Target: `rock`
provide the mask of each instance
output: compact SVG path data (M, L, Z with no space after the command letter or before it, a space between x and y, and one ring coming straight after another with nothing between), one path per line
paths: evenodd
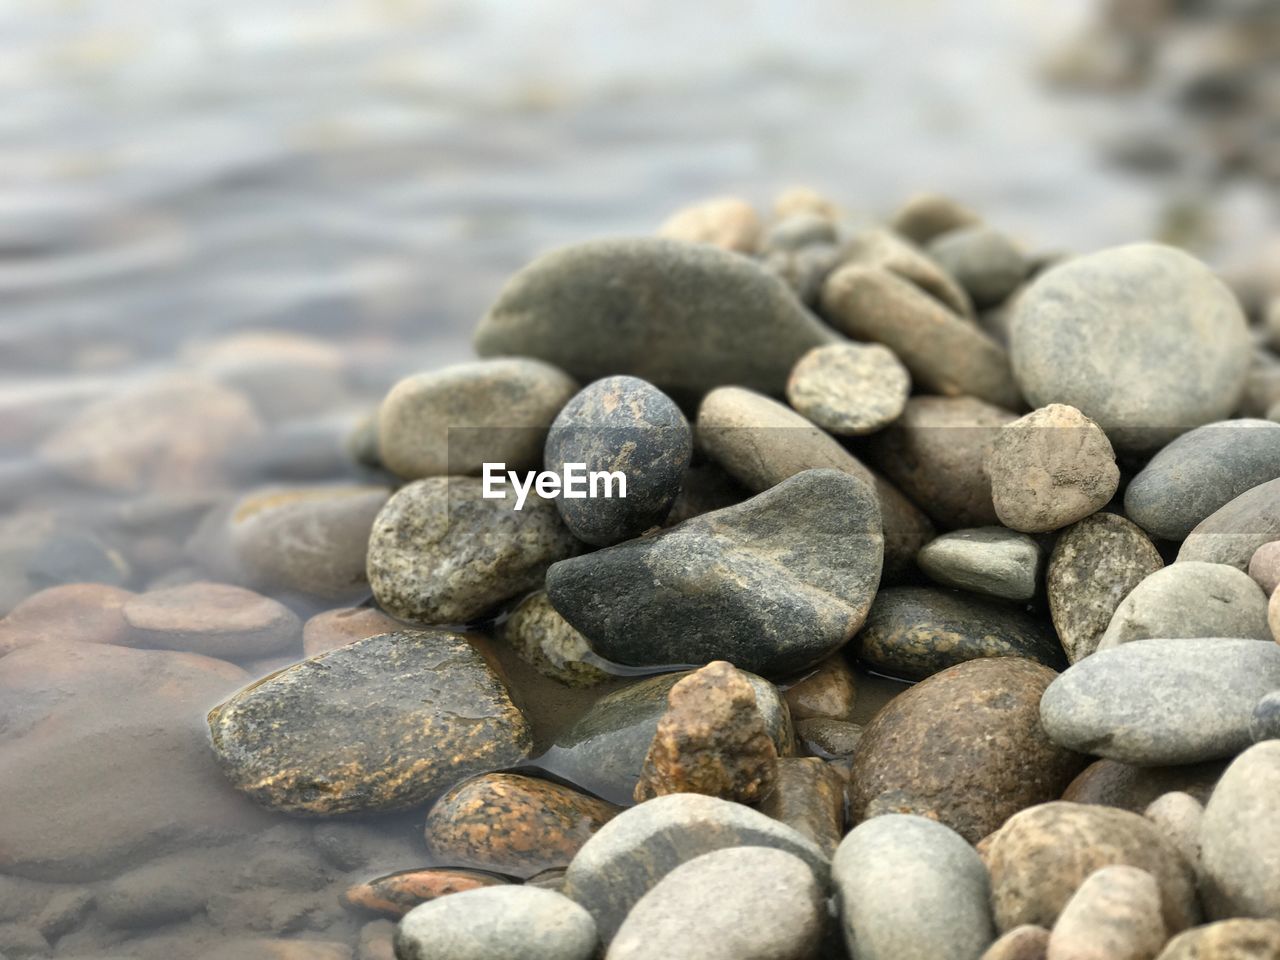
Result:
M1159 955L1158 960L1280 960L1280 921L1269 920L1232 919L1188 930L1173 938Z
M846 946L860 960L973 960L994 940L988 873L977 853L958 834L939 823L916 816L888 815L870 819L853 830L842 842L831 865Z
M150 861L111 880L99 894L96 917L112 929L135 931L147 930L184 921L206 911L214 885L228 884L233 873L229 856L218 851L202 851L203 855L184 852Z
M489 870L508 876L526 878L549 869L567 866L580 847L619 811L614 806L557 783L521 775L494 773L463 781L441 797L428 812L425 829L426 848L433 862Z
M631 804L640 772L662 717L668 709L668 696L675 684L692 673L684 672L651 677L601 697L562 735L540 760L548 771L614 803ZM786 705L776 688L766 680L747 674L755 693L756 701L779 756L792 755L795 748L794 732Z
M830 274L840 264L841 258L840 250L833 244L812 244L796 249L772 249L765 254L761 262L766 269L781 278L806 307L817 307L823 285Z
M829 760L848 760L854 755L857 745L865 731L863 726L855 723L824 718L812 718L796 721L796 735L807 752L814 756Z
M972 317L973 307L966 292L938 263L920 248L892 230L873 227L862 230L849 239L842 249L843 263L885 270L896 277L902 278L958 316L966 318Z
M277 601L243 588L227 584L197 582L136 595L123 605L122 614L130 630L129 642L131 646L177 650L224 658L250 659L288 652L297 647L302 625L295 614Z
M805 960L813 956L821 940L827 915L825 894L807 863L788 851L756 847L737 847L705 853L677 866L651 888L630 910L608 949L607 960L666 960L673 957L697 957L703 960Z
M1221 761L1166 767L1141 767L1103 759L1090 764L1063 792L1062 799L1071 802L1112 806L1140 813L1159 797L1172 791L1185 792L1203 803L1207 800L1225 767Z
M975 325L948 309L920 288L888 269L852 263L839 268L826 279L822 294L822 312L838 330L854 338L879 342L892 349L920 389L946 396L968 395L999 406L1018 407L1022 400L1010 370L1008 357L1003 347Z
M591 649L589 642L556 611L544 591L539 591L526 598L500 627L501 636L523 660L543 675L573 687L591 687L610 680L610 675L598 665L599 659Z
M510 470L530 470L541 466L546 433L558 413L579 388L577 382L556 367L532 359L508 358L466 363L408 377L395 384L380 405L377 423L377 445L382 465L402 479L455 475L480 475L484 462L505 463Z
M801 186L792 186L781 191L774 200L773 209L774 217L780 220L798 214L811 214L835 221L839 219L840 213L838 206L831 200L812 188Z
M788 852L800 858L811 870L821 891L826 889L829 868L826 858L813 843L790 828L740 804L696 794L677 794L652 799L618 815L588 841L570 864L566 877L566 894L585 906L595 919L602 942L609 943L631 909L673 869L703 854L732 847L764 847Z
M590 914L571 900L551 891L525 886L498 886L461 893L421 904L404 917L395 934L395 949L398 960L492 960L497 957L519 957L523 960L591 960L597 948L597 933Z
M901 415L911 388L910 374L889 348L879 344L861 344L847 343L819 347L805 354L793 369L787 385L787 400L796 410L817 425L834 434L855 436L874 432L888 425Z
M1280 690L1265 694L1255 706L1250 721L1250 737L1256 743L1266 740L1280 739Z
M659 236L687 243L705 244L744 254L754 253L759 246L762 230L760 219L754 208L746 201L736 197L718 197L688 206L678 211L665 221L658 231Z
M217 488L226 477L226 458L238 447L260 435L264 427L245 396L234 390L198 375L182 374L146 383L88 405L52 433L39 447L39 458L65 475L101 490L120 493L160 490L184 491Z
M668 695L668 710L661 716L634 792L636 803L674 793L699 793L747 804L757 803L775 789L778 754L757 704L754 689L747 677L727 662L716 661L677 681Z
M31 595L14 607L0 622L0 656L19 648L42 642L76 642L98 644L123 644L128 637L129 629L121 611L127 601L136 595L131 592L111 585L92 583L77 583L50 587Z
M1167 939L1161 912L1160 891L1155 879L1145 871L1131 866L1113 865L1096 870L1083 882L1064 907L1052 931L1047 955L1054 960L1153 960Z
M353 908L378 914L394 919L398 919L420 904L446 896L474 889L504 884L504 880L490 874L470 870L437 868L407 871L377 878L353 885L343 895L343 903Z
M1097 513L1080 521L1063 531L1057 539L1047 566L1046 589L1053 623L1069 661L1075 663L1094 652L1117 607L1137 584L1164 566L1159 551L1136 525L1116 514Z
M752 391L736 388L720 388L707 395L698 413L696 433L698 446L747 489L761 493L800 473L812 469L834 469L849 474L874 487L880 507L885 537L885 576L897 575L909 568L918 549L934 532L920 510L883 478L870 471L833 438L788 407Z
M133 580L135 573L129 561L118 548L71 515L36 509L29 509L0 517L0 611L8 612L37 592L53 586L80 583L95 583L120 587Z
M1093 655L1067 669L1045 692L1040 711L1043 728L1053 742L1067 748L1133 764L1151 766L1195 763L1230 756L1249 746L1249 717L1260 696L1280 686L1280 646L1249 639L1220 638L1141 639Z
M1280 643L1280 601L1276 597L1280 590L1272 592L1271 598L1268 604L1268 622L1271 633L1274 639Z
M837 225L829 214L815 211L798 211L779 218L766 232L761 245L762 249L768 253L783 251L795 251L814 246L834 246L839 240Z
M993 504L998 517L1005 526L1027 533L1050 532L1071 524L1103 508L1116 492L1120 474L1111 445L1098 425L1071 406L1052 403L1005 426L997 434L983 464L991 480Z
M1041 274L1019 297L1011 329L1010 355L1016 381L1029 402L1038 408L1054 402L1071 405L1099 424L1119 451L1140 453L1156 449L1184 431L1229 416L1239 401L1251 355L1244 315L1230 290L1201 263L1179 250L1154 244L1134 244L1073 258Z
M230 540L238 562L254 587L269 592L294 592L330 599L352 598L367 590L364 560L373 521L391 494L388 488L377 486L318 486L260 492L242 498L232 512Z
M964 594L931 587L889 587L878 592L863 627L854 641L858 658L876 670L902 679L919 680L966 661L984 657L1024 657L1054 668L1064 666L1063 653L1051 630L1022 610Z
M21 649L0 659L0 808L0 874L82 883L118 873L142 859L187 846L213 843L255 829L263 823L254 810L225 786L209 756L204 730L193 710L248 681L248 675L230 664L190 654L134 650L110 645L50 642Z
M981 220L978 214L949 197L934 193L921 193L910 197L895 214L891 222L893 228L904 236L920 244L925 244L949 232L979 224Z
M1251 746L1228 767L1205 807L1200 829L1201 865L1201 891L1207 914L1214 919L1241 917L1280 920L1280 825L1276 821L1274 803L1280 784L1280 742L1268 741Z
M980 960L1047 960L1047 955L1050 932L1042 927L1028 924L1017 927L1009 931L995 941L981 957Z
M1004 233L983 225L975 225L948 231L927 245L928 254L961 284L977 307L987 307L1001 303L1019 287L1030 268L1021 251Z
M993 905L997 926L1003 933L1026 923L1052 928L1066 904L1091 874L1105 866L1124 865L1146 870L1159 884L1162 916L1169 933L1176 933L1199 921L1193 870L1152 824L1139 814L1107 807L1053 801L1016 813L987 843L984 857L991 875Z
M1249 562L1247 572L1262 588L1269 598L1280 584L1280 540L1265 543L1256 549Z
M247 396L258 413L268 422L281 422L314 416L343 402L347 392L343 352L336 345L298 333L280 330L250 330L197 346L186 352L203 373Z
M747 258L711 247L658 238L591 240L543 256L512 277L478 329L475 346L483 357L503 354L539 357L588 382L612 374L628 374L645 379L683 402L721 384L736 384L780 396L792 366L803 352L838 339L803 308L784 282Z
M975 843L1023 808L1057 798L1082 766L1081 758L1052 744L1039 727L1039 700L1056 675L1048 667L1020 658L978 659L958 664L902 692L874 717L858 745L850 780L850 814L856 823L868 815L868 808L921 815L942 822Z
M843 656L836 653L820 663L814 671L786 689L784 696L793 719L826 718L845 720L851 718L856 700L856 678Z
M518 763L527 757L531 746L528 723L512 703L504 684L464 636L440 631L405 631L369 638L295 664L235 694L210 712L209 724L218 761L231 783L268 808L294 813L320 815L412 809L465 777Z
M32 960L52 956L51 946L37 928L29 924L19 923L15 924L0 924L0 956L11 957L15 960Z
M692 431L677 405L658 389L635 377L615 376L592 383L569 401L552 424L545 448L546 469L563 472L568 464L585 464L582 483L595 472L620 473L625 477L625 495L613 498L562 496L555 502L568 529L581 540L597 546L608 546L637 536L663 523L680 491L692 454Z
M1037 592L1043 555L1038 543L1027 535L1001 527L982 527L943 534L926 544L917 556L917 563L922 572L941 585L1001 599L1024 601L1032 599Z
M336 608L317 614L307 620L303 627L303 649L306 656L311 657L345 646L356 641L402 629L402 624L373 607Z
M1280 424L1264 420L1244 419L1207 424L1182 435L1160 450L1130 483L1125 493L1125 514L1154 536L1181 542L1200 522L1252 487L1280 477Z
M1137 584L1118 606L1098 645L1098 650L1108 649L1136 640L1155 638L1236 637L1271 641L1272 637L1267 621L1267 597L1248 575L1229 565L1190 561L1174 564L1156 571Z
M1178 790L1161 795L1143 811L1143 815L1160 829L1164 837L1181 853L1188 864L1198 868L1200 859L1199 848L1199 835L1203 813L1203 808L1200 802L1189 794Z
M540 587L549 565L576 554L580 548L562 522L554 502L531 493L521 510L514 510L516 499L484 499L482 479L442 476L418 481L401 488L378 514L370 537L367 564L368 579L380 606L394 617L427 623L467 623L478 618L506 600Z
M79 927L96 906L96 897L90 890L72 888L62 890L54 894L36 916L35 926L50 944L56 944L58 940Z
M307 939L258 938L254 939L226 940L208 950L198 954L196 960L353 960L352 950L346 943Z
M1265 543L1280 538L1280 478L1259 485L1239 495L1196 525L1183 543L1177 557L1178 561L1196 560L1217 563L1227 563L1244 570L1255 551Z
M716 463L712 461L695 461L687 472L681 492L667 517L665 525L670 527L702 514L740 503L749 498L750 492L743 488L732 476Z
M356 960L395 960L394 945L395 924L388 920L376 920L366 924L361 928L356 953Z
M783 676L813 665L848 641L863 622L879 581L883 552L879 508L868 485L831 469L801 473L745 503L698 517L667 531L553 565L547 575L547 593L553 605L606 659L633 666L728 660L750 671Z
M1017 419L1014 414L971 397L916 396L909 399L902 417L871 440L870 451L877 466L943 529L987 526L999 523L992 500L990 481L982 463L1001 426Z
M778 759L774 789L759 803L761 812L785 824L812 841L829 857L834 854L843 836L845 797L844 782L828 763L816 757L794 757Z

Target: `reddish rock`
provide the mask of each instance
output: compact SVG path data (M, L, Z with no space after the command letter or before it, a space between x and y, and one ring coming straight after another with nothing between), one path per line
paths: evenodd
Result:
M421 903L459 892L505 883L503 879L489 874L461 869L436 868L405 871L377 878L351 886L343 895L343 902L349 906L397 919Z
M855 676L843 656L838 653L822 661L814 671L786 689L784 695L793 719L797 721L813 718L848 720L852 715L856 699L856 683Z
M301 630L299 619L286 607L276 601L246 589L228 584L196 582L137 595L124 605L123 616L132 631L129 644L139 647L177 650L225 658L250 659L291 650L296 646Z
M309 618L303 627L303 648L305 656L311 657L365 638L404 629L404 624L371 607L345 607L322 612Z
M40 591L22 601L0 621L0 655L31 644L48 641L105 644L120 644L125 642L130 630L121 612L125 603L136 595L131 592L117 587L94 583L77 583L55 586Z
M824 759L809 758L782 758L778 760L775 788L760 804L760 811L791 827L814 842L828 857L833 856L844 834L845 790L843 778Z

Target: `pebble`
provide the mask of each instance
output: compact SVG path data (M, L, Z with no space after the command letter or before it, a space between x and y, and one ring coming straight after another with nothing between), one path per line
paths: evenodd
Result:
M1028 273L1029 265L1021 250L1007 235L988 226L978 224L948 231L928 244L927 253L961 284L979 309L999 304L1016 290Z
M35 926L23 923L0 924L0 957L13 958L13 960L30 960L52 956L51 945Z
M1256 743L1265 740L1273 740L1280 739L1280 689L1264 695L1255 706L1250 719L1250 737Z
M766 231L761 248L769 253L781 250L794 251L813 246L830 246L838 243L838 228L829 214L813 211L797 211L780 218Z
M687 243L705 244L744 254L754 253L760 245L762 225L756 210L745 200L735 197L716 197L682 208L665 221L657 232L659 236Z
M1157 570L1136 585L1118 606L1098 645L1100 651L1136 640L1154 638L1232 637L1272 641L1272 636L1267 621L1267 597L1253 579L1237 568L1225 564L1185 561Z
M1280 920L1232 919L1205 925L1182 933L1170 940L1156 960L1280 960Z
M552 868L565 867L584 843L619 811L617 807L555 782L516 774L492 773L465 780L439 798L428 813L424 832L427 851L433 862L497 872L504 875L526 878Z
M879 581L883 555L879 508L872 490L859 480L830 469L800 473L741 505L706 514L655 535L553 565L547 575L547 593L556 609L589 639L594 649L611 661L634 666L726 660L753 672L774 676L797 672L813 665L848 641L862 624Z
M610 675L593 661L598 660L585 637L568 623L553 607L544 591L537 591L521 602L500 627L500 635L523 660L543 675L573 687L591 687L610 680Z
M306 815L403 810L416 807L464 777L519 763L528 756L531 744L528 724L483 656L461 635L444 632L405 631L368 638L289 667L242 690L210 711L209 724L218 761L230 783L269 809Z
M1199 836L1204 809L1200 801L1186 792L1174 791L1161 795L1143 810L1143 815L1160 829L1163 835L1183 856L1187 863L1198 869L1200 859Z
M1142 530L1125 518L1113 513L1096 513L1061 531L1050 555L1046 575L1046 589L1052 621L1069 661L1075 663L1094 652L1116 609L1137 584L1164 566L1160 553Z
M1266 741L1250 747L1231 763L1206 805L1200 829L1202 896L1209 917L1220 920L1238 917L1280 920L1280 828L1275 815L1275 799L1280 788L1280 741Z
M992 880L992 900L997 926L1003 933L1026 923L1052 928L1066 904L1091 874L1105 866L1124 865L1146 870L1159 884L1162 916L1171 935L1197 923L1199 918L1194 871L1154 825L1137 813L1106 807L1058 801L1031 807L1013 815L985 845L984 857Z
M1247 570L1248 574L1259 584L1268 597L1272 596L1280 582L1280 539L1263 544L1256 549L1251 558Z
M823 285L830 273L840 265L841 257L838 247L833 244L812 244L795 249L774 248L766 252L761 262L764 267L782 279L806 307L816 308L820 298Z
M1057 675L1048 668L1020 657L971 660L947 669L900 693L872 719L858 745L850 780L850 812L856 823L868 816L868 809L916 814L940 821L975 843L1001 825L1011 815L1028 806L1057 798L1083 766L1083 758L1054 745L1040 729L1039 698Z
M635 377L615 376L594 382L572 398L556 417L548 435L545 450L546 469L560 472L568 463L585 464L585 474L622 472L626 485L625 497L575 499L563 496L555 502L566 525L577 538L596 546L608 546L637 536L663 523L678 495L691 460L693 444L691 428L677 405L657 388Z
M1280 477L1280 424L1251 418L1206 424L1180 436L1161 449L1133 479L1125 491L1125 514L1155 537L1183 541L1199 523L1238 496L1260 484Z
M992 500L991 484L982 463L1001 427L1017 418L1013 413L971 397L916 396L909 399L901 418L869 441L873 460L896 485L924 510L941 529L953 529L996 525L998 520Z
M740 503L749 498L750 492L745 489L726 471L717 463L696 457L686 474L681 491L669 514L665 525L670 527L702 514Z
M367 576L379 605L396 618L427 623L467 623L481 617L506 600L541 587L549 565L576 554L581 548L562 522L555 503L531 493L520 512L514 509L515 499L484 499L483 481L477 478L443 477L417 481L399 489L378 514L368 543Z
M1110 865L1102 868L1089 875L1064 906L1052 931L1048 947L1049 960L1153 960L1167 939L1161 908L1160 891L1155 879L1145 870L1125 865Z
M238 563L253 587L270 593L293 592L334 600L348 599L368 590L364 562L373 521L391 494L389 489L379 486L318 486L257 492L240 499L232 511L230 540Z
M317 614L308 619L303 626L303 648L305 656L312 657L347 645L358 640L403 629L402 624L373 607L336 608Z
M814 756L829 760L847 760L852 758L865 729L862 725L850 722L823 718L810 718L797 721L795 725L797 737L801 742L806 751Z
M1002 527L982 527L945 533L926 544L917 555L917 564L928 577L939 584L990 597L1021 601L1031 600L1038 591L1043 555L1040 545L1030 536Z
M1119 485L1119 472L1111 445L1098 425L1071 406L1052 403L1005 426L997 434L983 464L991 481L994 509L1002 524L1025 533L1049 532L1065 527L1098 511L1110 501Z
M1035 925L1028 924L1016 927L997 939L980 958L980 960L1046 960L1050 935L1050 931Z
M1280 687L1280 645L1250 639L1220 638L1139 639L1093 655L1067 669L1045 692L1040 711L1044 730L1054 742L1066 748L1132 764L1154 766L1194 763L1231 756L1248 746L1250 717L1259 697Z
M394 936L397 960L492 960L499 957L518 957L522 960L591 960L595 955L598 941L595 923L587 911L561 894L533 887L505 885L474 890L434 900L414 908L401 921Z
M302 626L298 616L279 602L246 589L228 584L197 582L136 595L123 604L122 615L131 632L129 642L131 646L176 650L223 658L250 659L288 652L298 647Z
M746 846L715 850L675 866L633 905L609 946L605 960L667 960L674 957L696 957L702 960L809 960L820 944L827 916L826 895L807 862L785 850Z
M861 960L974 960L995 937L990 905L990 886L986 868L973 848L952 829L923 817L890 814L863 822L843 840L831 864L844 938L850 954Z
M115 586L92 583L77 583L50 587L33 594L22 601L0 620L0 657L11 651L36 643L49 642L75 642L99 644L122 644L127 640L130 631L122 612L124 605L136 594Z
M551 362L586 383L616 373L643 378L682 402L723 384L736 384L780 396L793 365L807 350L839 339L806 310L783 281L745 257L704 245L694 245L663 238L593 240L546 254L513 276L479 326L475 344L481 356L510 355L530 356Z
M896 420L902 413L911 389L910 374L889 348L879 344L860 344L848 343L819 347L805 354L793 369L787 385L787 398L792 407L814 423L833 434L848 436L864 435L881 429Z
M825 890L829 876L829 862L816 845L792 829L747 806L697 794L675 794L644 802L618 815L588 841L570 864L566 876L566 893L593 914L603 943L609 943L637 902L675 868L703 854L726 848L765 847L795 854L811 869L820 890Z
M933 587L904 586L879 590L864 625L854 641L857 658L877 671L908 680L919 680L963 662L984 657L1024 657L1056 669L1066 662L1055 635L1042 621L1017 608L965 594Z
M830 718L844 721L851 718L856 701L856 677L842 654L835 654L822 661L811 674L787 687L784 696L793 719L797 721L812 718Z
M973 306L963 288L922 249L899 234L887 229L872 227L857 232L844 246L842 251L844 263L883 269L897 277L902 278L959 317L972 318Z
M1111 806L1141 813L1159 797L1171 791L1185 792L1202 803L1206 801L1226 765L1221 761L1163 767L1143 767L1102 759L1091 763L1063 792L1062 799L1073 802Z
M895 230L916 243L925 244L952 231L979 224L981 220L977 213L952 198L937 193L928 192L912 195L893 216L891 223Z
M240 940L228 940L198 954L196 960L354 960L351 948L345 943L308 939L260 938Z
M1022 399L1013 379L1006 350L982 330L958 313L953 312L914 283L887 268L850 263L834 271L823 285L821 311L838 330L853 338L879 342L890 348L910 373L914 383L923 390L948 396L968 395L999 406L1018 407Z
M1229 416L1239 401L1251 354L1245 318L1231 291L1195 258L1170 247L1145 243L1112 248L1066 261L1039 275L1019 297L1011 331L1010 355L1016 381L1028 401L1038 408L1053 403L1072 405L1097 423L1119 451L1139 453L1155 450L1186 430Z
M834 854L844 834L845 804L844 781L825 760L814 757L788 757L777 760L775 786L759 805L761 812L790 827L813 842L829 857Z
M1280 477L1257 486L1239 495L1197 524L1184 541L1177 555L1177 561L1196 560L1229 564L1244 570L1257 549L1264 544L1280 538Z
M386 919L372 921L361 927L356 949L355 960L395 960L394 945L395 924Z
M1277 594L1280 594L1280 588L1272 593L1268 606L1268 621L1270 630L1274 639L1280 643L1280 600L1276 600Z
M377 422L377 447L383 467L405 480L451 475L479 475L485 462L505 463L510 470L528 470L541 467L546 432L563 406L576 394L579 385L561 370L539 360L503 358L461 364L404 378L395 384L380 404Z
M345 891L342 898L345 905L397 920L422 903L469 890L504 884L506 880L482 872L451 868L434 868L400 872L355 884Z

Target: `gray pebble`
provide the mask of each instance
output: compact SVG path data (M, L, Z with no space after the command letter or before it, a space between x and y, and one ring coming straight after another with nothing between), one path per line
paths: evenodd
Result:
M984 225L975 225L947 232L930 243L926 251L964 287L977 307L982 308L1000 303L1014 291L1026 276L1029 266L1021 250L1004 233Z
M837 435L860 435L874 432L888 425L901 415L911 388L910 374L889 348L879 344L835 344L809 351L797 364L790 376L787 387L787 400L799 412L819 426Z
M493 960L500 957L512 960L589 960L595 955L597 940L595 925L589 913L560 893L532 886L506 885L470 890L433 900L414 908L400 921L394 937L397 960Z
M1258 485L1237 496L1199 523L1186 538L1177 556L1177 561L1196 560L1229 564L1245 571L1255 551L1263 544L1280 538L1280 478Z
M1254 707L1250 722L1250 736L1255 743L1261 742L1265 740L1280 740L1280 688L1263 696Z
M1200 832L1203 899L1208 913L1214 919L1245 917L1280 919L1280 819L1276 818L1275 801L1280 792L1280 741L1268 741L1254 745L1243 753L1227 769L1206 806Z
M1001 527L980 527L943 534L926 545L917 556L917 564L926 575L939 584L993 597L1023 601L1032 599L1037 591L1043 554L1038 543L1028 535Z

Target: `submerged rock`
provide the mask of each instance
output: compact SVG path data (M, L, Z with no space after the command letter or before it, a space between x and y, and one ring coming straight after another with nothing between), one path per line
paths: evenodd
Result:
M597 933L591 917L582 907L558 893L529 886L498 886L464 892L419 905L402 919L395 933L395 950L398 960L491 960L498 957L520 957L524 960L591 960L597 948Z
M503 884L508 882L492 874L458 869L431 868L427 869L404 871L355 884L343 893L343 902L348 906L394 919L398 919L420 904L446 896L474 889Z
M500 628L501 636L523 660L543 675L573 687L590 687L607 681L611 676L593 661L598 660L585 637L568 623L553 607L544 591L537 591L519 604Z

